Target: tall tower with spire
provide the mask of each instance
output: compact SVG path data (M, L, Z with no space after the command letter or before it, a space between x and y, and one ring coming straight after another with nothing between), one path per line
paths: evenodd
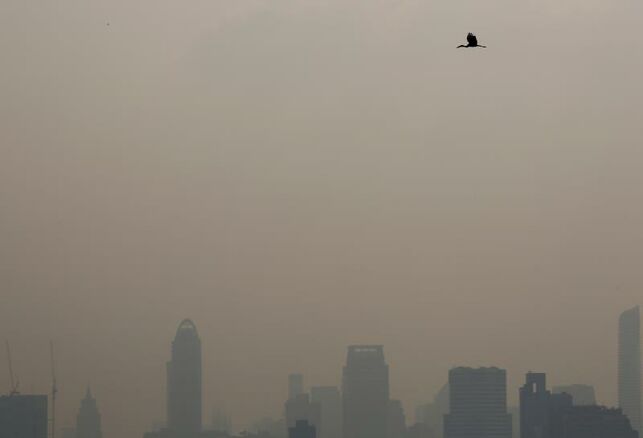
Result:
M81 405L77 416L76 427L76 438L102 438L101 419L97 406L96 400L92 395L90 387L88 385L84 399L81 401Z
M195 325L190 319L185 319L179 325L172 346L171 360L167 364L167 424L169 432L176 436L182 437L187 436L193 436L199 433L202 427L202 394L201 381L202 377L201 348L201 342Z

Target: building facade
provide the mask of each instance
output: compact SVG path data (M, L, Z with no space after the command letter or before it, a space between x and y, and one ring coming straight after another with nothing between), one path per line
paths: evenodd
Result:
M526 374L526 383L519 389L520 409L520 438L550 438L550 426L549 422L550 416L550 399L551 393L546 388L546 377L544 373L530 373Z
M618 398L619 406L624 414L628 417L633 428L638 431L641 431L641 380L640 337L640 317L639 308L638 306L621 313L619 320L618 343Z
M512 432L512 424L511 415L507 413L506 390L506 371L495 367L487 368L473 368L460 367L449 370L450 408L449 413L444 416L444 438L511 438Z
M317 431L317 438L342 438L342 408L340 390L334 386L318 386L310 388L311 402L318 404L321 409L321 422Z
M343 438L386 438L388 429L387 422L389 399L389 369L384 357L383 346L379 345L356 345L348 347L347 361L343 371L342 385L343 431Z
M303 374L299 373L291 373L288 377L288 399L295 399L299 395L304 393L304 385Z
M301 420L306 420L308 424L314 427L318 430L321 424L321 407L319 403L311 402L309 394L305 393L301 393L290 399L285 402L285 413L286 427L288 428L295 427L297 422Z
M0 438L47 438L48 434L48 395L30 395L12 394L7 396L0 396Z
M403 406L400 400L389 400L387 424L388 429L387 436L389 438L405 438L407 433L406 418Z
M564 422L565 416L573 406L572 396L566 393L552 394L546 387L546 375L542 373L531 373L526 374L526 383L519 389L520 407L520 438L564 438Z

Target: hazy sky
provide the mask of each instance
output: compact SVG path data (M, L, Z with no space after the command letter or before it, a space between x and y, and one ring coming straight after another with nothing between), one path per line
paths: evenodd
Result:
M302 371L310 384L338 384L348 343L382 343L390 366L392 396L402 400L410 419L415 404L432 398L454 365L496 365L509 369L510 402L515 404L517 387L527 370L548 372L551 383L591 383L602 403L615 403L617 318L620 311L640 302L643 289L643 86L643 59L638 45L643 4L638 0L363 0L138 0L1 0L0 15L0 337L10 339L22 391L49 391L48 341L53 338L57 349L60 426L72 424L86 384L90 381L102 412L106 438L137 438L165 413L165 363L178 322L188 316L196 322L203 342L205 419L214 405L224 405L238 428L263 415L280 415L289 371ZM455 50L472 30L489 49ZM7 363L0 360L1 391L8 390Z

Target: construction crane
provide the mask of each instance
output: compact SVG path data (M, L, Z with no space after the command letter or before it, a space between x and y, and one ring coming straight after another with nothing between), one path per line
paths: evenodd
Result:
M10 390L9 395L14 395L19 393L18 390L19 383L18 379L14 377L12 362L11 352L10 347L8 340L6 340L5 343L8 363L8 367L10 378Z
M51 368L52 382L51 395L52 411L52 415L50 421L51 428L50 435L51 438L55 438L55 430L56 408L56 396L58 391L57 387L55 369L54 354L54 350L53 341L50 340L50 350Z

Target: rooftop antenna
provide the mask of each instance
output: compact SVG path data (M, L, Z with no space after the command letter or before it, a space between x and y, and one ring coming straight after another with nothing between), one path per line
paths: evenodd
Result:
M54 350L53 341L50 340L50 352L51 364L52 386L51 390L52 412L52 416L50 420L51 428L50 437L55 438L55 430L56 408L56 396L58 391L57 387L55 369L54 354Z
M10 346L8 340L6 340L5 343L7 356L9 373L10 377L10 390L9 395L13 395L18 394L18 388L19 382L14 376L12 364L12 360Z

